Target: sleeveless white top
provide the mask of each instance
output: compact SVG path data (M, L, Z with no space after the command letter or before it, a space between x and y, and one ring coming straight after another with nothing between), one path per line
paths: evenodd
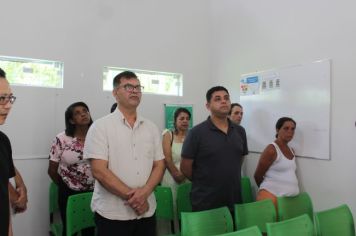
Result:
M276 143L271 143L275 148L277 153L277 157L276 159L269 168L265 174L263 182L261 184L259 189L265 189L273 194L278 197L283 196L294 196L299 194L299 189L298 182L296 174L296 168L295 155L293 151L291 150L294 156L291 160L286 157L282 152Z
M180 169L181 153L183 143L178 143L174 138L174 134L173 137L171 131L167 130L166 129L163 133L163 135L168 132L173 140L172 141L171 147L172 155L172 160L178 170ZM168 186L172 188L174 194L177 187L177 184L173 178L168 170L167 168L161 182L162 185L164 186Z

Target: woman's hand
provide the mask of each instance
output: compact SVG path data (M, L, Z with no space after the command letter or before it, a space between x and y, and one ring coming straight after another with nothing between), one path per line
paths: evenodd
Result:
M27 208L27 204L28 200L27 195L27 191L25 186L21 186L16 189L17 192L19 197L18 198L14 203L15 207L15 212L18 213L24 212Z
M277 157L277 153L275 147L271 144L269 144L265 149L261 155L257 166L254 175L255 181L258 187L260 186L260 185L263 181L265 174L270 167L276 159Z
M179 184L183 182L184 182L185 178L185 176L181 172L177 170L178 171L173 172L172 175L173 179Z

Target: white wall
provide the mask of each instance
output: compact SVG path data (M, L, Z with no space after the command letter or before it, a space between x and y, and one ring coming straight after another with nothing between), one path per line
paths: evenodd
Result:
M163 129L163 103L186 103L194 105L194 124L202 121L207 115L204 105L205 90L213 84L210 72L210 33L208 5L205 0L191 1L186 0L178 1L161 0L149 1L129 0L55 1L41 0L27 1L13 0L1 2L1 19L0 55L15 56L64 61L64 89L53 91L55 98L47 96L48 90L25 87L13 87L15 94L18 98L17 104L28 102L23 111L18 110L15 105L6 125L1 130L17 131L10 138L15 140L31 132L31 142L39 136L46 135L43 155L36 159L15 160L15 164L23 175L28 188L29 199L28 210L14 218L14 235L40 236L48 234L48 191L49 179L47 175L48 160L46 158L50 143L56 134L64 129L64 109L73 102L83 100L89 105L94 119L107 114L114 100L109 92L102 92L102 66L112 66L182 73L184 77L184 97L144 95L140 110L144 116L153 120L159 127ZM55 112L55 119L45 121L44 127L52 127L50 132L41 131L39 123L35 133L32 132L33 124L26 123L27 117L34 114L42 121L48 113ZM54 106L48 110L41 109L43 103ZM21 148L14 142L14 153ZM34 153L27 153L28 157Z
M238 100L239 79L241 74L288 65L328 58L332 59L331 83L332 87L331 98L331 161L326 161L301 158L297 160L298 166L298 173L302 189L310 193L316 210L326 209L345 203L351 207L354 215L356 215L356 189L353 184L356 176L355 142L356 138L355 121L356 110L351 106L356 99L356 95L354 91L356 84L355 76L356 34L355 28L356 16L354 12L356 1L332 1L314 0L289 1L277 0L266 1L250 0L211 0L212 43L213 49L212 55L214 68L213 76L230 88L234 99ZM250 154L246 161L246 172L252 178L259 156Z

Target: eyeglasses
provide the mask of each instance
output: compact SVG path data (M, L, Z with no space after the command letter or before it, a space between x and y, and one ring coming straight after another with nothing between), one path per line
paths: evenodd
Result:
M6 96L2 95L4 96L0 96L0 105L4 105L8 103L9 101L12 105L15 101L16 99L16 97L12 95Z
M122 86L118 86L121 87L122 87L126 90L124 91L131 92L135 91L138 92L143 92L141 91L145 88L144 87L140 85L135 85L137 86L130 84L126 84Z

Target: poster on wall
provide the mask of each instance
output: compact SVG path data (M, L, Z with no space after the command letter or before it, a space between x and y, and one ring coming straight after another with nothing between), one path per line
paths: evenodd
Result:
M189 124L189 128L190 130L193 126L193 105L189 104L164 104L165 120L165 128L171 130L175 129L174 128L174 113L178 107L179 108L182 107L187 109L191 114L191 118Z
M261 93L274 90L277 90L281 88L281 79L278 72L274 71L266 71L268 72L261 73Z
M248 74L250 75L243 75L241 76L240 85L240 92L241 96L246 96L259 94L260 90L260 78L258 75L254 75Z

